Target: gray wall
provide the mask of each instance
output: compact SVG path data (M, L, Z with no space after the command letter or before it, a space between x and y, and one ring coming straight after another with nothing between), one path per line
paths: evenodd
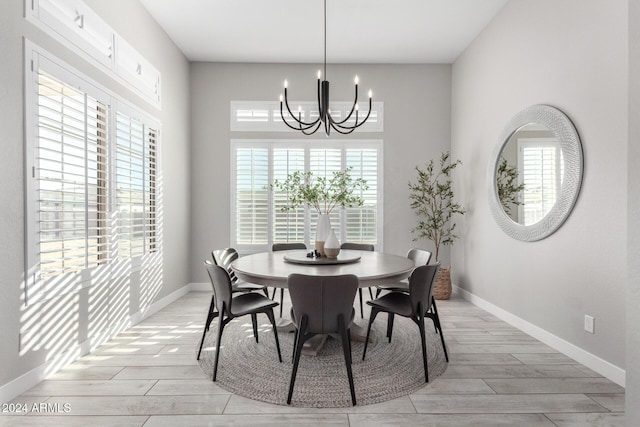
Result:
M636 426L640 425L640 366L640 299L640 143L640 119L640 56L640 3L636 1L629 1L629 103L628 168L628 251L627 255L628 279L626 298L626 324L627 330L626 353L626 396L625 419L628 426Z
M296 133L284 133L230 132L230 100L277 100L284 80L288 77L290 98L296 100L314 100L318 65L294 64L245 64L193 63L191 69L192 152L192 209L191 213L192 281L204 283L207 279L201 263L210 253L211 249L229 245L230 201L230 139L235 138L287 138L302 139L303 135ZM357 73L360 79L361 96L366 96L369 87L373 89L375 101L384 101L384 133L357 132L349 136L353 138L384 139L384 251L404 255L411 246L431 248L431 243L424 240L413 243L410 231L417 219L408 205L408 181L415 178L414 166L439 157L441 152L449 148L450 138L451 67L447 65L328 65L327 70L331 86L331 99L338 101L351 101L353 94L353 77ZM449 264L449 248L445 247L441 259L444 266ZM323 132L318 132L313 138L326 139Z
M469 209L462 228L462 242L452 250L452 261L456 266L454 281L471 293L623 369L625 365L625 305L627 218L627 37L627 1L620 0L604 3L598 0L520 0L510 2L452 66L452 152L467 164L458 183L461 200ZM487 167L490 155L504 126L511 117L528 106L541 103L558 107L572 119L582 139L585 164L582 190L571 216L555 234L539 242L527 243L514 240L502 232L492 218L488 204ZM593 335L583 331L584 314L595 316L597 332Z
M68 321L58 349L35 348L20 355L18 351L18 335L25 318L34 314L34 306L25 309L21 304L24 257L23 142L23 36L35 42L101 84L141 107L162 121L162 155L164 211L164 257L162 263L163 276L160 287L149 293L139 275L131 275L129 284L125 281L117 285L126 287L129 298L125 303L131 315L141 309L140 302L149 297L147 304L172 292L188 283L190 181L189 183L189 112L188 63L183 55L137 1L123 0L87 0L87 4L107 21L112 27L162 72L162 111L154 109L128 90L23 19L23 0L0 1L0 4L0 126L0 181L2 185L2 213L0 220L0 340L0 386L41 365L64 350L85 342L88 338L90 324L109 323L109 313L93 310L90 302L96 292L105 298L114 288L114 283L95 283L89 288L51 301L39 308L62 316L59 326L50 321L42 332L50 334L63 323Z

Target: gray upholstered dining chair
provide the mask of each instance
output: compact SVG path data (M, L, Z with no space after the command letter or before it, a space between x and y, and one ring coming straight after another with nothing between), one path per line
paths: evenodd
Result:
M432 252L417 248L411 248L407 254L407 258L413 260L416 267L422 265L428 265L432 255ZM376 286L376 293L375 298L378 298L382 291L389 291L408 292L409 288L408 281L405 280L400 282L389 285L380 285Z
M374 251L374 245L370 244L366 244L345 242L341 244L341 249L350 250ZM363 309L363 301L362 288L358 288L361 317L364 318ZM369 287L370 298L373 299L373 293Z
M297 329L294 344L293 366L287 402L291 403L292 396L297 372L304 342L318 334L325 334L338 333L341 338L353 406L357 405L351 366L352 362L350 334L350 327L355 316L353 305L358 284L358 278L354 275L324 276L312 276L297 274L291 274L287 281L292 303L292 319Z
M278 355L279 361L282 362L281 354L273 309L278 303L256 292L246 292L234 297L233 296L231 279L227 270L220 266L215 265L206 259L204 263L208 273L213 289L215 305L218 313L219 323L217 334L215 359L214 360L213 381L216 381L221 342L224 328L232 319L246 315L251 315L253 327L254 339L258 342L257 314L262 313L266 314L272 324ZM209 324L205 325L205 335ZM212 322L208 315L207 323ZM202 349L202 341L199 349Z
M230 264L239 257L238 252L233 248L224 248L226 249L212 250L212 257L215 264L224 268L228 271L230 277L232 282L232 288L234 293L242 292L261 291L268 297L268 292L266 287L261 285L246 282L238 279Z
M444 351L447 362L449 362L448 353L444 344L444 339L435 299L432 294L431 299L431 303L425 313L425 317L432 318L436 332L440 334L441 340L443 344ZM414 261L416 267L428 264L431 258L431 252L418 248L414 248L408 251L407 258L408 258ZM377 299L382 291L409 293L409 282L405 280L391 285L380 285L376 287L376 297ZM390 342L391 338L392 330L389 330L387 335Z
M225 248L227 249L216 250L212 251L212 257L215 265L225 268L229 274L232 286L232 293L240 293L256 291L263 291L268 298L268 293L266 287L241 281L237 278L230 266L233 261L238 258L238 252L233 248ZM204 340L211 323L219 314L216 308L215 299L215 293L212 295L210 305L197 356L198 361L200 357Z
M294 243L274 243L272 246L272 251L297 250L307 250L306 245L303 243L292 242ZM282 317L283 312L283 308L284 288L280 288L280 317ZM275 299L276 292L277 288L274 288L273 296L270 298Z
M425 382L428 382L428 373L426 339L426 335L424 321L425 317L429 317L435 322L434 318L426 314L432 300L432 290L439 264L432 264L419 266L414 270L409 279L409 292L391 292L366 303L372 306L363 353L363 361L365 357L372 324L379 312L388 312L387 334L390 343L394 316L398 315L412 319L418 326L420 333L424 366ZM446 348L442 334L440 333L442 344L446 356Z

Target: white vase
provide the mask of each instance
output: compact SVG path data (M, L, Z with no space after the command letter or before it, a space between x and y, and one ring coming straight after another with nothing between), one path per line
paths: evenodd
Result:
M331 229L330 219L328 214L320 214L317 219L316 232L315 245L316 249L320 254L322 256L326 256L324 248L325 241Z
M337 238L333 229L331 229L329 234L325 241L324 245L324 249L325 253L328 258L337 258L340 251L340 244Z

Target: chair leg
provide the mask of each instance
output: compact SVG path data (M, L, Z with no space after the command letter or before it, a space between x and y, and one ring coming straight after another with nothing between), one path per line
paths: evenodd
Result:
M339 330L342 340L342 344L345 361L348 377L351 395L353 407L356 405L356 400L355 393L352 370L351 361L351 357L349 349L349 343L342 313L338 317L338 324Z
M213 380L215 382L217 377L217 373L219 357L220 350L221 344L221 339L223 331L225 324L222 314L219 314L219 325L216 344L216 351L214 363Z
M372 300L374 299L373 294L371 287L369 287L368 290L370 295L370 299Z
M268 288L267 287L263 287L262 290L266 297L269 298Z
M447 351L445 342L441 325L437 309L435 302L435 299L432 297L433 318L435 327L438 332L439 330L441 341L445 356L447 362L449 362L448 352Z
M295 328L294 335L294 342L292 355L292 359L291 360L293 364L295 360L295 349L297 348L299 335L298 325L294 325L296 329Z
M381 288L377 287L376 290L375 298L377 299L379 296L381 292Z
M288 395L287 400L287 404L290 404L291 402L297 371L304 341L304 335L306 327L306 315L302 316L300 328L297 330L296 345L294 349L294 356L292 373Z
M349 349L350 363L352 363L352 351L351 338L351 334L350 329L351 328L347 329L347 333L349 346Z
M251 317L253 329L253 333L256 343L259 343L258 332L257 320L257 316L256 313L251 313Z
M199 361L206 333L209 329L210 325L213 320L218 314L215 310L215 298L212 294L212 297L206 322L205 323L201 340L197 357Z
M272 325L273 330L277 349L278 354L279 362L282 363L281 351L280 348L278 334L276 327L275 319L273 311L273 308L266 312L266 313Z
M387 331L388 342L390 343L391 341L393 329L394 321L394 313L389 312L388 314Z
M358 291L359 295L359 299L361 314L361 318L364 319L363 310L363 299L362 288L359 288Z
M425 382L428 383L428 367L427 358L426 339L426 335L424 321L424 312L422 308L421 304L419 304L418 311L418 326L420 331L423 360L424 369L425 377Z
M370 334L371 327L373 322L379 311L377 308L373 307L372 306L370 318L369 319L366 337L365 342L362 359L363 361L365 360L366 352L368 345Z
M284 292L284 288L280 288L280 318L282 318L283 312L283 304Z

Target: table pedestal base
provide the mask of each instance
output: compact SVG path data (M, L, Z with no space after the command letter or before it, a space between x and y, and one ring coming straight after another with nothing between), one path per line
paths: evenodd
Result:
M302 352L304 355L311 356L317 356L318 352L324 345L329 335L317 335L305 342ZM364 327L359 325L354 321L351 326L350 330L351 334L351 341L364 342L366 338L366 326ZM279 318L276 323L276 329L278 332L291 333L295 333L296 329L291 319L287 319ZM330 334L334 338L340 340L340 336L336 334Z

